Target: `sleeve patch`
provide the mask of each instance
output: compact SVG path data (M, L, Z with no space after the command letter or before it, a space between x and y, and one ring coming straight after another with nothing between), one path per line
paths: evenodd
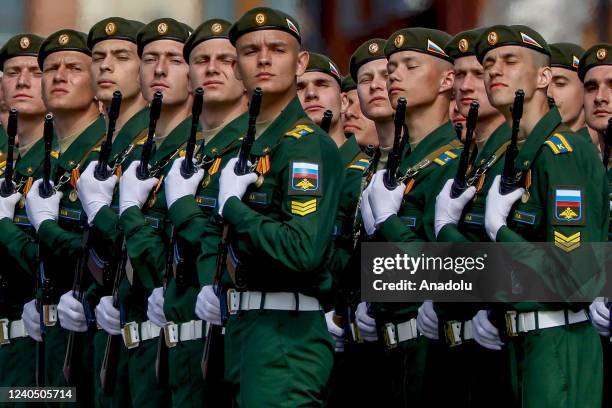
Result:
M554 189L554 208L553 225L584 225L585 221L583 215L584 210L583 197L582 189L567 187L559 187Z
M321 189L320 182L321 176L320 165L315 163L305 162L293 162L291 165L291 173L289 189L289 195L312 195L321 196Z
M579 247L581 243L581 232L577 232L573 235L567 236L557 231L554 231L554 240L555 246L566 252L569 252Z
M314 130L308 126L304 125L297 125L291 130L284 134L287 136L290 136L299 139L303 136L313 133L314 133Z
M445 165L450 161L458 157L455 153L450 150L448 150L443 153L433 160L433 162L440 166L444 166Z
M571 146L567 140L561 133L556 133L544 142L553 152L555 155L567 153L574 151Z
M293 200L291 202L291 213L296 215L305 216L315 212L317 208L317 203L316 199L312 199L305 202L301 202Z

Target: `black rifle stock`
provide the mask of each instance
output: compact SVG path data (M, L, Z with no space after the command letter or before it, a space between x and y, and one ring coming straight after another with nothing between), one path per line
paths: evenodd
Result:
M603 164L604 166L607 170L610 156L610 152L612 147L612 117L610 118L609 118L606 130L604 134L604 143Z
M466 123L466 135L465 137L464 148L461 154L457 171L451 189L451 198L457 198L464 191L468 188L466 179L473 136L478 117L479 103L476 101L472 101L469 111Z
M122 97L121 91L114 91L110 107L108 111L108 126L105 140L100 151L98 163L94 171L94 176L97 180L102 181L107 179L111 176L111 172L107 168L108 163L112 149L114 131L115 133L116 122L120 112Z
M242 142L239 153L237 162L234 168L235 175L244 175L249 172L248 163L252 146L255 140L256 128L256 123L260 110L263 92L260 88L256 88L251 98L249 106L249 116L247 132Z
M186 150L184 160L180 170L183 178L188 179L195 173L195 167L193 161L193 157L195 148L197 131L199 120L203 107L203 98L204 92L202 88L198 87L195 92L192 108L192 113L190 135L186 146Z
M4 176L4 181L0 187L0 195L3 197L7 197L14 193L15 190L13 185L14 163L14 148L17 131L18 113L15 108L11 108L9 112L9 116L7 130L8 140L7 151L7 155Z
M502 195L508 194L516 189L516 173L515 160L518 154L518 149L517 145L518 139L518 135L520 128L520 122L523 113L524 93L522 89L516 91L512 109L512 131L511 140L506 151L503 171L501 177L500 187L499 190Z
M51 172L51 152L54 130L53 115L49 112L45 117L43 134L45 151L43 165L43 182L39 186L39 195L43 198L49 198L53 193L53 189L50 182Z
M386 167L386 173L383 179L385 187L389 190L393 190L398 184L396 177L399 167L401 159L401 153L407 141L408 135L404 125L405 121L406 105L407 103L405 97L400 97L397 102L397 106L394 118L394 140L392 150L390 151Z
M333 114L331 110L326 110L324 113L321 123L321 129L328 133L331 127L331 123L333 118Z
M148 166L151 157L153 146L156 127L161 112L163 95L160 91L156 91L150 109L148 133L147 138L143 146L140 160L140 164L137 169L136 174L139 180L144 180L149 178L150 174Z

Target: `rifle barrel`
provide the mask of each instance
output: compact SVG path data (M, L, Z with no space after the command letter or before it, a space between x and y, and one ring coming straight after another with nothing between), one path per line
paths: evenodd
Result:
M385 187L389 190L394 189L397 185L396 173L399 167L401 156L401 152L407 141L408 135L405 126L404 126L407 101L404 97L400 97L398 100L397 106L394 118L394 129L395 129L393 146L388 158L386 169L387 171L383 180ZM404 133L403 138L402 133Z
M143 180L149 178L150 175L148 167L149 162L152 151L156 126L161 113L163 95L160 91L156 91L154 95L150 110L148 133L146 141L143 147L139 166L137 170L137 175L138 179Z
M122 95L120 90L114 91L110 107L108 111L108 126L105 140L103 145L102 145L97 166L94 172L95 179L102 181L107 179L111 175L107 168L109 158L112 150L113 138L118 117L119 116L122 99Z
M248 173L248 162L250 155L251 149L255 139L256 127L256 122L259 115L263 93L263 91L258 86L255 90L251 98L249 109L249 117L247 133L242 142L239 153L237 162L234 169L235 175L243 175Z
M4 181L0 187L0 195L3 197L7 197L14 193L13 179L14 171L14 150L15 140L17 132L18 112L15 108L11 108L9 112L9 116L7 130L8 140L7 151L7 155L4 176Z
M186 179L190 178L195 172L195 168L193 162L193 157L195 148L197 131L199 120L203 107L203 98L204 92L202 88L198 87L195 92L192 108L192 118L189 138L187 143L185 157L181 169L181 175Z

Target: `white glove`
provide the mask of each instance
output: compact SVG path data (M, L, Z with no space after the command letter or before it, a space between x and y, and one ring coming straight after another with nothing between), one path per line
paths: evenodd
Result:
M47 198L42 198L39 193L39 185L44 181L41 179L37 179L32 185L26 198L26 212L30 222L37 232L41 224L46 220L57 220L59 211L59 204L63 194L61 191L56 192ZM53 186L53 182L49 182Z
M379 170L374 176L370 184L369 201L375 221L375 226L377 227L391 216L397 214L401 206L405 185L401 182L394 190L387 190L383 181L386 170Z
M335 342L335 352L344 352L344 329L340 328L336 324L333 320L334 311L333 310L326 313L325 316L327 327L330 334Z
M0 196L0 219L8 218L12 221L14 217L14 213L16 204L18 203L22 196L22 194L17 191L7 197ZM4 179L0 179L0 187L4 183Z
M601 297L597 297L591 304L589 308L591 320L592 325L595 327L601 336L610 337L610 310L607 305L607 299Z
M137 169L140 164L140 161L133 161L122 176L120 182L120 198L119 202L120 215L127 209L133 206L137 206L140 210L146 201L151 191L159 181L157 178L151 177L145 180L139 180L137 176Z
M428 338L434 340L439 340L438 322L438 318L433 306L433 301L427 300L420 306L418 310L417 321L417 329L422 333Z
M242 176L239 176L234 173L234 167L239 158L232 158L222 170L219 182L218 214L222 215L224 206L226 202L229 198L234 196L241 200L248 186L257 180L257 175L254 173L249 173Z
M164 185L167 208L170 208L174 202L183 197L189 195L195 196L199 184L205 173L203 169L198 169L190 178L186 179L182 177L180 170L185 159L183 156L183 158L179 158L174 161L170 170L165 179Z
M99 326L110 335L121 335L120 316L120 312L118 308L113 307L113 301L112 296L105 296L101 298L99 303L95 309L96 320Z
M41 342L42 340L40 321L40 315L36 307L36 300L34 299L24 305L23 310L21 317L23 321L26 332L30 337L36 341Z
M463 191L457 198L451 198L451 190L454 180L449 178L436 198L435 213L435 232L436 238L443 226L449 224L453 224L457 225L466 204L472 200L476 192L476 188L472 186Z
M378 337L376 329L376 321L371 317L367 314L367 302L361 302L358 306L355 315L357 325L360 331L362 337L365 341L370 342L377 341Z
M197 316L201 319L218 326L222 325L221 316L220 301L214 292L213 285L206 285L201 290L197 297L196 307L195 311Z
M472 330L474 339L477 343L486 348L492 350L500 350L504 343L501 341L498 329L489 321L488 314L488 310L479 310L472 320L473 328Z
M370 184L362 193L362 196L360 202L360 212L363 224L365 230L367 235L370 236L375 233L375 223L374 216L371 209L369 201L370 191Z
M57 307L58 317L61 327L67 330L75 332L87 332L87 321L82 303L74 297L74 293L72 290L62 295Z
M506 220L512 206L521 196L525 192L524 188L519 188L505 195L501 195L499 191L501 176L497 174L488 192L486 200L485 221L485 228L488 235L492 241L496 241L496 237L498 232L501 227L506 225Z
M79 199L88 218L89 225L93 225L93 220L100 209L105 206L110 206L112 199L115 186L117 182L117 176L112 175L104 181L100 181L95 178L94 173L98 163L97 161L92 161L80 176L77 182L77 194ZM110 166L106 168L110 171Z
M154 289L148 299L147 315L148 319L158 326L163 327L167 321L164 314L164 296L162 286Z

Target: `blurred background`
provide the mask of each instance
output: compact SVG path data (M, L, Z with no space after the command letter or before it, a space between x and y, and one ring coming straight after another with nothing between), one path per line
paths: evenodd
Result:
M148 22L158 17L171 17L195 27L205 19L219 17L234 21L250 8L263 5L280 9L296 17L301 25L304 45L307 49L329 54L346 74L350 54L361 42L374 37L387 38L396 29L412 26L420 26L441 29L453 35L465 29L492 24L526 24L537 30L550 42L572 41L587 47L596 42L612 40L612 0L128 0L1 0L0 5L0 44L16 33L30 32L44 36L62 28L72 28L87 32L94 23L106 17L117 16Z

